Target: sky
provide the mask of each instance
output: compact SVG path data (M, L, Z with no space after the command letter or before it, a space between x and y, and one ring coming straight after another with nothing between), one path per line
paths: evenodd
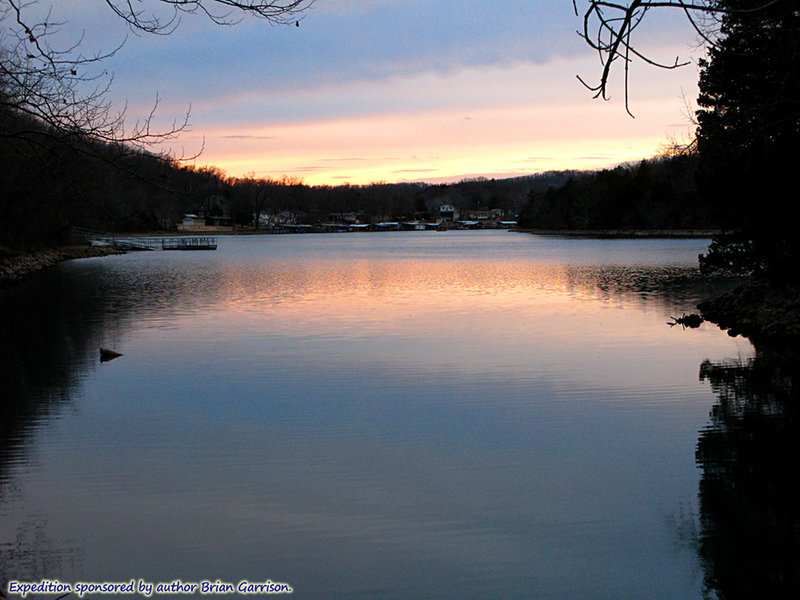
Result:
M593 169L653 156L669 138L685 139L691 132L687 106L697 95L697 58L703 55L691 30L678 13L654 13L639 32L638 44L651 56L670 63L678 56L694 63L670 72L635 62L631 70L630 104L635 119L626 114L620 77L612 80L610 101L596 100L575 76L596 82L601 70L598 58L577 35L582 20L574 14L571 0L488 1L402 0L317 0L297 26L276 26L248 17L233 26L219 27L200 15L185 15L176 30L168 36L132 35L101 0L63 0L52 4L55 17L65 23L59 35L66 39L83 37L82 47L88 51L125 45L102 66L114 75L110 99L126 112L129 124L149 113L157 96L156 124L166 126L190 111L190 128L166 148L176 156L199 155L192 164L217 166L231 176L296 177L310 184L364 184L377 181L454 181L470 177L509 177L557 169ZM140 5L158 8L156 0L144 0Z

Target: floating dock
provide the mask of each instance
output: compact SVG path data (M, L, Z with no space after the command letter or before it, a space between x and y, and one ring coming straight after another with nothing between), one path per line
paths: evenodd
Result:
M180 237L162 238L161 250L216 250L217 246L217 240L213 237Z
M217 250L217 238L208 236L123 236L105 233L85 231L75 232L84 237L94 246L106 246L128 250Z

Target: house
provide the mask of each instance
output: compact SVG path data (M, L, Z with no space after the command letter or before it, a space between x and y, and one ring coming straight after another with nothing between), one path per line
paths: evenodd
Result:
M181 222L178 226L178 230L190 230L195 229L201 226L205 225L205 220L200 218L198 215L191 213L184 214Z
M448 221L454 221L458 219L460 215L458 210L453 205L445 203L439 206L439 214L441 219Z

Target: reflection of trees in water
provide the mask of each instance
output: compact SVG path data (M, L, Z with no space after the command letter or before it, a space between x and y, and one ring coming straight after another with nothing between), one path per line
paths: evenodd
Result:
M47 514L27 511L26 500L14 482L14 468L26 464L33 434L44 429L71 406L83 380L100 362L99 347L109 345L118 348L119 339L134 319L179 312L210 301L219 284L213 276L205 286L197 287L195 278L171 271L162 264L149 269L132 269L127 265L104 263L101 268L66 268L62 265L31 277L20 284L0 291L0 380L3 392L0 402L0 506L3 510L24 512L16 532L4 532L0 542L0 578L15 578L31 581L65 572L75 572L82 559L82 550L76 549L73 540L47 539Z
M0 434L4 442L0 445L0 486L5 482L9 462L15 460L31 430L57 415L70 400L77 383L97 359L95 354L104 330L103 319L91 317L100 313L101 309L82 294L76 295L75 291L64 278L52 277L33 277L23 285L5 290L0 298L0 344L6 350L0 360L0 374L3 382L4 400L0 405ZM72 318L76 312L80 312L80 318Z
M715 364L707 361L700 368L700 379L709 381L719 400L712 410L710 425L700 433L696 456L702 471L699 494L701 526L700 554L705 570L705 585L708 596L726 599L796 598L800 584L800 497L797 484L800 459L800 428L798 424L798 401L800 377L800 357L759 349L754 358Z
M101 299L77 287L53 271L33 278L0 294L0 345L4 350L0 360L3 395L0 407L0 503L10 511L26 505L22 493L14 484L12 472L15 465L24 464L29 442L33 432L59 416L72 400L77 386L88 370L99 362L98 347L111 322L104 316ZM35 512L26 516L14 533L6 532L0 543L0 577L28 580L54 576L66 568L75 573L74 565L81 562L81 554L69 541L48 539L46 532L46 515Z
M607 265L605 266L570 266L567 272L567 284L569 289L581 289L603 300L621 300L643 305L656 305L667 312L678 310L693 311L700 301L735 286L742 280L732 277L710 277L701 275L698 268L682 266L665 267L660 265Z

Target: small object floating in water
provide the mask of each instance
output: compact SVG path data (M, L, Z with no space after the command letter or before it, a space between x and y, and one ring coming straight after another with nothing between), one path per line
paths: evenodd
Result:
M122 354L112 350L103 348L102 347L99 349L100 357L100 362L106 362L115 359L123 355Z
M673 321L666 323L672 327L679 324L683 327L697 328L704 322L704 318L701 315L693 313L688 315L685 314L681 317L672 317Z

